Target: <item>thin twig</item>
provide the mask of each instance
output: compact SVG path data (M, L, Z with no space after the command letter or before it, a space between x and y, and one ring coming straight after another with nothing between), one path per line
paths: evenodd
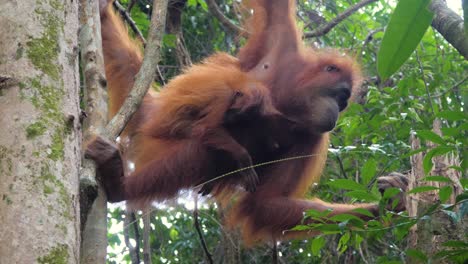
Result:
M193 213L194 221L194 225L200 239L201 244L206 256L208 263L213 264L213 261L211 253L209 251L207 246L202 232L200 226L198 218L198 196L196 195L194 195L194 199L195 205Z
M366 37L364 42L363 45L364 46L366 45L374 39L374 35L379 32L381 32L385 30L385 28L381 27L383 28L378 28L370 31Z
M136 4L137 0L130 0L130 1L127 7L126 12L130 13L134 5Z
M278 252L277 243L275 239L273 239L272 256L272 264L278 264Z
M433 98L437 98L443 96L448 93L452 91L457 91L462 84L468 80L468 75L467 75L454 85L450 88L442 92L431 96Z
M130 243L130 236L129 229L123 229L123 231L125 243L129 251L130 258L132 262L132 264L139 264L140 262L139 254L140 250L139 247L139 243L137 243L135 247ZM124 225L130 225L131 221L132 223L134 219L134 213L130 212L125 212ZM135 237L135 241L139 241L139 237L137 232L136 231L134 235ZM137 222L135 222L131 225L136 226Z
M115 8L118 10L121 15L125 20L130 27L137 36L144 46L146 46L146 41L142 33L137 26L136 23L131 17L129 13L128 8L127 10L117 1L116 1L113 3Z
M136 249L138 249L138 254L140 251L141 245L140 240L141 242L141 238L138 225L138 220L137 222L136 216L134 212L133 212L130 214L131 218L131 222L134 229L134 232L136 244ZM153 210L149 211L152 212L152 211Z
M207 5L210 12L213 15L221 22L223 26L237 34L246 36L248 35L246 30L236 25L228 18L223 14L219 7L216 3L215 0L206 0Z
M349 179L346 172L342 161L338 153L337 155L335 155L339 165L341 171L345 179Z
M431 95L429 89L426 79L424 71L424 68L421 61L419 57L418 51L415 52L416 57L421 73L421 77L424 83L425 89L427 94L427 98L428 100L433 114L435 115L435 112L433 104L431 99Z
M249 166L241 168L228 172L204 182L197 185L192 188L196 189L200 188L204 185L218 180L233 174L246 170L258 167L260 167L276 163L293 160L297 159L310 158L316 156L325 155L327 154L309 154L305 155L302 155L273 160L261 163L256 164Z
M150 264L152 263L151 256L151 246L150 242L151 224L151 215L152 209L148 208L145 211L144 215L142 216L143 220L143 254L144 264Z
M161 42L165 26L167 10L168 0L154 0L153 5L153 13L147 45L145 49L145 54L141 68L137 75L133 88L118 112L106 126L106 133L108 138L115 139L121 132L140 105L150 86L156 76L156 72L157 64L160 58Z
M308 32L304 33L304 38L309 38L322 36L326 34L332 29L336 26L342 21L357 11L361 8L367 5L377 1L378 0L362 0L362 1L352 6L343 12L336 16L336 17L326 24L311 32Z
M132 19L128 9L126 11L123 7L118 1L114 1L114 5L124 19L133 31L137 36L137 37L142 43L145 48L146 45L146 40L136 24L136 22ZM160 65L156 65L156 69L159 80L164 85L166 84L165 79L160 69Z

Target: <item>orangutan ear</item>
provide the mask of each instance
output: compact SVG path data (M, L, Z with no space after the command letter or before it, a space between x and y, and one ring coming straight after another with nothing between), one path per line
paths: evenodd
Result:
M238 55L242 70L248 72L256 68L261 68L265 65L273 65L288 52L297 52L301 44L301 35L298 31L295 22L296 11L295 0L253 0L247 2L247 7L254 11L254 15L246 22L246 28L250 34L247 42L241 49Z

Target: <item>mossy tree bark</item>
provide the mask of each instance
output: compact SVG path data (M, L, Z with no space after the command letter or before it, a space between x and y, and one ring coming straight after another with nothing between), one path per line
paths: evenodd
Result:
M97 134L102 133L107 122L107 105L108 97L107 95L102 48L101 29L99 13L99 5L97 0L80 0L80 32L79 36L81 59L81 65L83 80L83 105L87 116L83 123L85 142L90 137ZM107 248L107 200L103 188L98 188L98 184L95 178L96 174L94 162L87 159L83 159L83 166L80 177L80 199L82 240L81 247L81 264L97 264L106 262Z
M78 186L79 180L81 132L80 128L78 54L77 50L78 12L77 1L37 0L24 0L20 1L0 1L0 34L3 38L0 42L0 198L0 263L79 263L79 243L80 239Z

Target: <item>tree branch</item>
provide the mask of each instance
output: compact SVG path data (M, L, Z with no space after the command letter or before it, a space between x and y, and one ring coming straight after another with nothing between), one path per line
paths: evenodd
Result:
M148 38L148 42L145 49L145 54L141 68L136 77L135 83L133 87L119 111L109 123L106 127L106 136L109 138L114 139L121 133L123 129L140 105L144 96L147 92L156 75L157 64L160 58L161 41L163 36L165 25L168 2L168 0L154 0L153 7L150 30Z
M361 8L367 5L377 1L378 0L362 0L362 1L352 6L346 10L342 13L338 15L328 23L324 25L321 26L315 30L311 32L308 32L304 33L304 38L309 38L322 36L326 34L332 29L345 19L354 13Z
M85 110L87 117L83 123L84 139L101 131L107 123L107 97L103 55L102 51L101 30L98 1L80 0L79 5L80 24L79 39L81 54L81 66L84 78L84 98ZM96 248L96 245L104 245L107 240L107 230L106 217L107 209L106 204L107 200L103 189L98 187L96 180L96 168L94 162L87 159L83 159L80 174L80 205L81 235L82 239L81 244L81 259L80 263L99 263L105 260L106 256L106 247L100 247Z
M138 242L140 239L138 232L135 232L135 238L136 243L137 241L135 248L130 242L130 235L129 228L124 228L123 230L125 243L128 249L129 249L129 253L132 264L139 264L140 262L139 252L140 252L139 244ZM125 212L124 225L126 227L130 227L130 225L135 226L133 227L138 226L137 225L137 221L135 221L135 217L133 212L129 212L127 211ZM139 230L137 228L137 227L135 231Z
M435 14L434 18L432 22L432 27L436 29L465 59L468 59L468 37L464 30L464 21L453 11L446 5L445 1L439 0L433 0L428 8Z
M130 1L127 7L126 11L129 13L131 12L131 10L135 4L136 4L137 0L130 0Z
M150 232L151 234L151 208L146 208L143 212L143 217L142 215L143 221L143 256L144 264L152 264L151 253Z
M213 15L220 21L223 26L232 31L240 35L242 35L247 36L248 34L246 30L236 25L227 18L222 12L219 7L216 3L215 0L206 0L207 5L210 12Z
M145 47L146 45L146 41L142 33L136 25L136 23L131 17L127 10L117 1L114 1L113 5L119 12L124 19L143 44Z
M198 215L198 196L195 195L194 198L195 203L195 207L193 213L194 221L194 225L198 235L207 259L207 262L211 264L213 264L212 254L209 251L207 246L202 232L200 227Z
M175 50L177 60L180 68L188 67L192 65L192 62L189 51L186 47L181 26L182 26L182 11L186 4L186 0L173 0L169 3L168 12L168 17L166 22L169 33L175 35L176 39L176 43Z

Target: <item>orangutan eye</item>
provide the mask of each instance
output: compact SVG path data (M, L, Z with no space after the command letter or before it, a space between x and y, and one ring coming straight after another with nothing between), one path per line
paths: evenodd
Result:
M235 97L242 97L244 94L241 92L237 91L235 94Z
M325 71L328 72L339 72L340 70L337 66L333 65L329 65L325 67Z
M263 64L263 69L265 69L265 70L269 68L269 64Z

